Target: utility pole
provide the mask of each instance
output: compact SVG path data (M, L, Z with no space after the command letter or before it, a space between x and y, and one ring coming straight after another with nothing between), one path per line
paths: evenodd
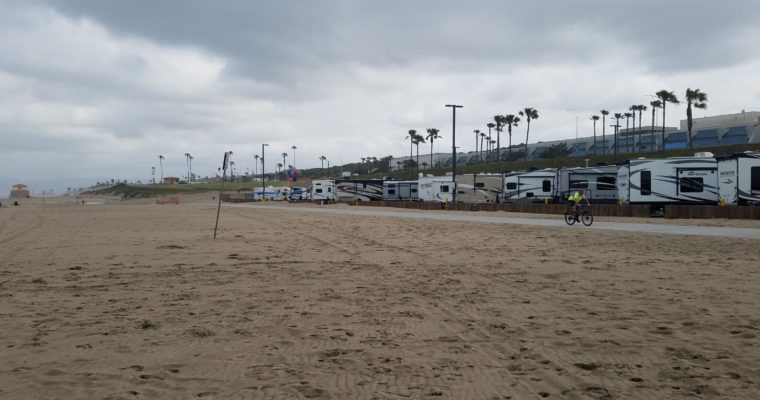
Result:
M456 196L457 192L456 187L456 143L455 139L456 117L456 108L463 108L463 105L448 104L444 106L452 109L452 172L453 194L452 199L455 204L456 202Z

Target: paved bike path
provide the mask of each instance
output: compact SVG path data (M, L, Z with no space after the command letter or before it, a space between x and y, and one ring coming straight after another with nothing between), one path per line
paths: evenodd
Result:
M255 208L284 210L291 212L305 212L338 215L371 216L389 217L407 219L422 219L444 221L474 222L541 226L568 229L588 229L652 233L726 237L739 238L760 239L760 229L752 228L742 228L699 226L691 226L667 224L656 224L595 221L592 226L586 227L579 223L569 227L559 215L552 219L491 216L479 214L461 214L427 211L413 211L409 210L399 211L366 207L360 207L348 209L342 208L332 208L331 206L313 207L284 206L253 204L230 204L226 203L225 207Z

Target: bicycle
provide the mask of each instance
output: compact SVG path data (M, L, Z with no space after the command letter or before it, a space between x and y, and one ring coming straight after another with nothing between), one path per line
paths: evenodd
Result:
M572 207L565 212L564 217L565 221L568 225L572 225L579 220L584 226L590 226L593 222L593 216L589 209L585 205L580 205L577 209L573 210Z

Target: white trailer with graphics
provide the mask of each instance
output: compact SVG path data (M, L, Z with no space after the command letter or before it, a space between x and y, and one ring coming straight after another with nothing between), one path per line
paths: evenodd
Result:
M557 173L557 169L546 169L523 172L517 172L506 174L503 179L503 196L504 202L539 202L548 199L552 199L555 194Z
M419 199L422 201L437 202L441 203L453 201L454 190L456 190L456 182L453 181L452 176L428 176L426 177L420 177L418 181Z
M625 204L650 204L657 208L667 204L716 204L718 200L718 181L717 162L709 152L708 155L692 157L677 157L662 159L648 159L642 158L625 161L618 165L618 175L617 179L619 202Z
M326 202L335 201L335 180L315 180L312 182L311 195L311 200L317 202L323 203Z
M419 201L418 185L418 181L407 181L387 180L383 182L383 200L390 201Z
M370 180L350 180L335 180L335 200L342 202L371 201L377 201L382 200L383 190L383 185L384 181L376 179Z
M721 204L728 205L745 205L749 204L760 205L760 152L749 152L739 153L717 157L718 174L719 182L719 200Z
M617 177L618 173L618 167L614 165L609 166L564 168L557 170L556 189L555 198L557 202L564 202L573 193L580 189L584 189L586 198L592 203L616 203L618 199Z
M499 174L463 174L456 176L457 186L457 201L469 203L498 203L502 201L503 185L503 175Z

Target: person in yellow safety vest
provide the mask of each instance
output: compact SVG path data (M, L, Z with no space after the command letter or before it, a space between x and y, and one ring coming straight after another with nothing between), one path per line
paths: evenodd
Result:
M589 202L585 197L585 190L582 188L579 189L568 197L568 201L572 206L573 211L576 215L575 218L578 222L578 213L577 215L579 204L584 201L587 206L591 206Z

